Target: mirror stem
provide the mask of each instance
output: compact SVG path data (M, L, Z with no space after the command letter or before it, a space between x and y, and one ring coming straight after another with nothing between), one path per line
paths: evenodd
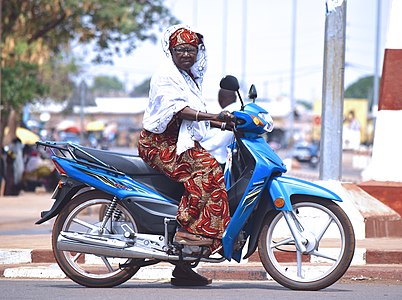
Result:
M237 94L240 100L241 104L241 111L245 110L244 109L244 104L241 96L239 90L237 90Z

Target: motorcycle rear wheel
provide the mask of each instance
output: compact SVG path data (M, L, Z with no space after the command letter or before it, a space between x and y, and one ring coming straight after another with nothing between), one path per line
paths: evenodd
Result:
M65 251L57 250L57 240L61 231L88 233L98 227L100 223L99 218L99 211L104 207L110 205L113 196L94 190L92 190L81 194L72 199L62 210L55 221L52 233L52 246L54 255L58 264L65 274L72 280L81 285L88 287L112 287L123 283L130 279L140 268L136 266L120 268L120 264L130 264L131 259L122 259ZM119 220L124 220L124 223L131 228L133 232L138 232L137 224L129 212L121 204L117 204L117 208L119 216Z
M355 236L350 220L342 209L334 202L324 199L301 196L292 202L294 215L300 231L307 241L306 245L307 249L303 254L298 248L284 216L281 211L271 211L265 219L259 239L258 252L264 267L270 276L281 285L296 290L319 290L330 286L342 277L347 270L352 260L355 247Z

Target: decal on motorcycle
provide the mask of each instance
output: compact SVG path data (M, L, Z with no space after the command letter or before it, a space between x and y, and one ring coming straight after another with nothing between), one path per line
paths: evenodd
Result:
M256 201L263 187L265 182L264 181L260 181L253 184L253 188L249 191L244 200L244 208L242 213L244 213L246 209Z

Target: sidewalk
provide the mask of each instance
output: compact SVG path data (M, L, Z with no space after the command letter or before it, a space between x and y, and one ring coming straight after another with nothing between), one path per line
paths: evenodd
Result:
M51 232L53 220L41 225L34 224L40 217L40 211L49 209L53 202L49 193L25 193L17 197L0 197L0 277L15 278L66 278L58 267L54 260L51 248ZM358 240L354 258L351 266L343 278L347 280L371 280L375 279L388 280L402 280L402 239L396 238L368 238ZM267 274L258 258L258 253L254 253L247 261L240 264L232 262L217 264L200 264L197 270L201 274L206 275L214 279L227 280L268 280ZM170 278L172 264L161 264L141 269L134 278L152 280Z

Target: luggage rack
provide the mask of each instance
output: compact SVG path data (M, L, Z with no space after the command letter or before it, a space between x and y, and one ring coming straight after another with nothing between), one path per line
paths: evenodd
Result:
M57 157L70 158L81 164L92 167L100 168L100 169L120 175L125 176L125 173L119 171L114 167L107 164L81 148L80 145L74 143L68 142L63 142L40 141L36 142L37 146L43 146L45 150L48 149L52 152L53 155ZM74 154L74 151L77 151L87 156L97 162L98 164L79 158Z

